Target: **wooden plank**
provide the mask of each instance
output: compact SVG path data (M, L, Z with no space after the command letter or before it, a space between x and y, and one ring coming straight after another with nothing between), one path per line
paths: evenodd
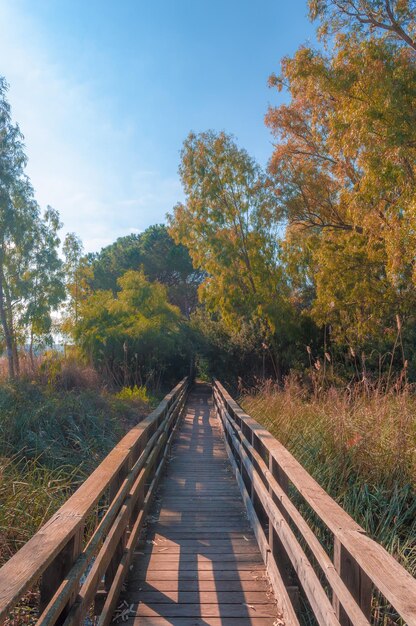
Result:
M162 523L182 523L188 520L192 520L196 522L207 522L211 523L214 522L222 523L228 520L237 523L238 521L246 519L246 511L234 511L225 508L220 510L206 511L200 511L200 510L184 512L175 512L162 510L160 514L155 517Z
M227 617L215 618L204 616L203 618L199 617L186 618L182 616L165 618L161 617L134 617L123 623L127 626L276 626L280 626L279 621L274 617L270 618L258 617Z
M263 591L268 593L270 589L270 581L264 577L254 579L248 580L224 580L218 581L213 579L209 580L162 580L142 582L139 588L143 591L154 591L156 588L158 592L217 592L219 589L221 593L228 592L239 592L239 593ZM139 593L135 582L130 582L127 586L126 597L130 598L130 594L135 594Z
M298 576L318 623L322 626L335 626L339 624L333 607L323 589L315 572L291 529L282 514L273 502L262 480L254 469L248 456L233 431L228 421L224 421L235 446L239 451L242 460L246 468L250 473L253 486L267 514L287 553Z
M299 622L295 611L283 581L278 570L275 566L269 564L269 551L264 532L258 520L249 495L247 491L238 466L235 460L226 438L225 439L225 444L242 496L253 526L263 559L267 567L267 571L270 577L271 584L272 584L279 609L284 618L286 624L292 626L299 626ZM225 423L221 420L221 424L225 427ZM220 414L219 418L222 419Z
M146 461L146 464L137 477L129 493L126 502L121 508L115 522L107 536L99 553L78 595L77 601L65 623L65 626L80 623L86 614L97 590L99 582L103 575L112 561L114 552L117 550L121 538L129 522L131 513L135 505L137 499L142 492L142 487L152 469L154 463L158 456L159 452L163 447L166 437L166 431L171 420L174 419L174 414L166 423L162 421L161 428L156 431L156 433L160 432L155 445L151 451ZM112 574L108 588L112 589L112 583L117 572L117 566ZM123 551L118 559L117 564L123 559L124 551L123 545Z
M98 626L108 626L113 619L113 615L122 586L126 577L138 538L150 504L157 488L164 468L171 443L179 423L180 419L178 418L171 429L168 423L166 430L168 438L164 451L154 475L145 499L143 508L134 524L129 537L125 553L119 565L111 588L109 592L98 620Z
M209 414L209 406L205 398L197 407L191 404L189 417L184 419L173 448L167 476L149 520L148 536L136 549L134 566L129 573L126 590L119 600L130 603L139 602L136 612L141 620L167 618L170 624L192 617L192 624L198 624L201 615L205 625L213 619L221 622L236 617L240 626L248 619L250 625L264 623L252 621L265 618L270 626L278 619L279 615L262 560L230 469L220 428L214 416ZM182 463L183 454L190 462ZM197 472L200 467L205 468L202 473ZM201 436L201 424L205 425Z
M187 561L185 567L187 572L195 572L212 571L216 573L223 571L236 571L240 572L245 571L249 571L253 572L258 571L264 571L264 564L262 561L235 562L219 561L213 562L209 560L200 560L196 561L194 559L191 561ZM148 571L148 569L153 570L152 566L159 570L159 568L163 565L164 572L172 571L178 574L180 562L167 560L163 562L157 562L153 565L152 561L150 564L140 561L138 563L132 571L132 573L137 572L139 573Z
M189 524L173 524L171 525L158 523L155 527L156 531L162 534L166 534L170 536L180 533L182 535L189 535L189 536L201 534L217 534L223 536L235 531L235 525L231 523L224 524L224 526L218 523L210 525L208 522L201 524L189 522ZM239 532L245 532L250 533L251 529L250 525L246 522L239 525Z
M155 617L216 617L220 618L233 617L237 617L242 618L251 616L262 617L276 617L276 609L270 601L268 604L261 604L252 609L246 602L239 605L222 603L221 605L216 604L178 604L174 603L166 604L155 604L149 605L140 603L133 609L134 615L138 616Z
M351 593L356 603L361 609L367 618L371 620L372 586L371 581L361 569L356 562L346 550L338 538L334 538L334 565L337 572L348 589ZM355 626L355 621L350 614L346 605L340 601L339 593L333 597L333 605L337 616L342 626Z
M76 560L79 556L82 550L83 534L83 527L80 527L64 549L47 568L43 574L40 587L40 593L39 612L41 613L46 609L67 576ZM69 603L75 599L74 591L69 591L64 601L60 603L59 609L56 613L56 618L55 623L58 625L62 624L69 609Z
M164 550L172 548L186 550L188 548L199 548L202 550L213 548L217 548L223 551L230 549L249 547L255 547L258 551L258 546L254 537L253 533L233 539L224 539L224 537L209 537L207 540L200 537L182 539L180 543L157 533L151 533L153 538L143 541L138 544L140 550L145 547L149 548L150 550L159 548Z
M202 543L193 545L178 545L173 542L164 547L164 543L160 546L155 546L146 544L146 546L137 546L138 554L150 555L151 554L170 555L179 554L183 555L194 554L192 555L211 556L233 554L235 555L242 554L258 553L258 546L253 542L244 541L237 543L235 542L232 547L227 541L219 545L204 546Z
M352 531L342 531L339 536L340 541L353 556L360 567L370 578L374 584L395 608L408 626L416 626L416 580L392 557L378 544L365 535Z
M78 584L106 534L114 521L119 510L133 484L147 461L151 449L158 439L163 429L163 422L149 440L130 472L122 484L117 494L111 503L107 511L84 550L76 562L70 573L58 588L41 615L38 621L39 626L47 626L50 624L55 624L57 617L61 612L63 607L74 590L78 591ZM140 486L143 481L139 481Z
M236 565L240 563L257 563L264 564L257 547L257 551L245 551L239 554L231 552L227 553L215 553L210 555L198 553L161 553L153 553L150 555L144 555L141 562L147 566L157 567L161 567L166 564L172 564L180 565L184 563L201 562L205 560L214 566L226 562L230 562Z
M343 528L358 530L363 530L320 486L306 471L287 449L279 442L262 426L242 410L217 380L214 385L230 410L230 414L238 416L239 420L248 426L262 443L266 449L275 459L278 465L328 527L335 534L338 529Z
M230 604L240 604L249 603L254 605L261 604L274 604L274 598L268 591L225 591L221 590L207 591L174 591L169 593L163 592L160 589L152 591L133 591L125 596L127 601L130 603L161 604L175 602L179 602L185 604Z
M133 568L129 574L129 580L132 581L136 580L141 581L173 580L177 581L178 579L182 581L195 580L215 580L219 581L228 580L254 580L265 575L265 568L261 569L236 570L235 568L231 570L222 570L213 572L212 570L181 570L179 573L178 570L149 570L145 571Z
M270 472L266 464L245 438L238 426L234 425L233 432L239 436L240 440L237 444L247 471L254 482L254 474L259 478L252 465L246 450L248 448L267 481L269 489L268 507L274 508L284 521L285 528L289 519L293 521L302 534L331 586L337 600L333 605L338 620L341 613L339 601L345 614L350 616L352 623L356 626L369 626L369 619L371 615L371 586L366 580L366 594L358 604L350 592L356 590L356 600L360 595L358 588L356 589L353 582L346 585L318 540L310 528L278 482ZM273 534L277 535L285 560L290 556L281 539L280 534L276 532L275 525L270 524L269 533L273 528ZM263 505L266 492L262 485ZM272 496L274 494L279 504L278 508ZM231 421L228 415L228 423L232 427ZM309 561L305 554L304 561ZM360 576L359 585L363 581ZM244 442L244 448L239 446ZM345 625L349 624L348 618ZM359 573L356 574L358 580Z
M168 530L170 531L164 535L167 537L173 539L176 541L181 541L188 538L203 539L220 538L225 536L231 541L235 538L243 539L245 537L250 538L251 534L251 530L242 530L236 531L232 530L224 532L220 529L208 529L206 531L198 530L189 530L184 531L178 530Z

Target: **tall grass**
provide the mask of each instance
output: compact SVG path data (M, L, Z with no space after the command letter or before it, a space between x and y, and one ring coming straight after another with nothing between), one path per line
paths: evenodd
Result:
M142 394L112 394L100 385L94 371L60 358L52 363L40 364L36 371L26 372L17 382L0 381L0 565L25 543L67 498L70 493L86 478L118 441L126 430L142 419L151 410L151 401Z
M416 575L416 500L415 495L416 473L416 397L409 387L399 392L384 393L379 390L345 389L330 388L317 394L311 393L293 379L289 378L283 390L267 382L255 392L247 393L240 398L240 402L247 413L261 423L292 452L295 457L318 482L375 540L379 542L412 574ZM395 618L382 616L376 623L393 625Z
M138 392L111 393L103 386L94 370L79 363L56 354L50 354L36 360L33 365L27 358L21 358L21 373L18 381L8 382L4 359L0 359L0 567L41 527L100 462L127 430L149 413L156 400L148 397L143 389ZM25 596L6 621L6 626L36 623L38 592L36 588Z

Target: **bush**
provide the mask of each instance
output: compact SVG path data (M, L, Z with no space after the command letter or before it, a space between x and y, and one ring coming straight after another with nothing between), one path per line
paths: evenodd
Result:
M123 400L138 400L147 403L153 401L153 397L150 397L147 390L145 386L140 386L134 385L134 387L123 387L120 392L116 393L116 398Z

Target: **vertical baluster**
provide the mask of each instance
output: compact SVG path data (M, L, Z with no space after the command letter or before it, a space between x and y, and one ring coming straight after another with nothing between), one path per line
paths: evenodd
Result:
M269 524L269 544L271 556L274 560L287 590L292 604L295 610L299 611L299 585L291 562L272 524ZM289 492L289 482L287 477L270 453L269 460L269 470L287 496ZM271 493L273 501L276 503L286 521L290 519L287 513L283 508L279 506L279 501L275 496L270 486L268 491Z
M40 593L39 612L42 613L57 590L60 585L63 581L81 552L83 544L83 526L81 526L43 573L40 586ZM75 589L61 615L56 622L57 626L63 623L68 612L77 595L77 591Z
M109 590L114 579L119 564L123 555L127 539L127 528L123 533L117 545L116 549L105 574L105 590ZM111 503L114 499L120 488L122 483L130 468L131 459L129 457L116 475L112 480L109 487L109 502Z
M372 588L372 584L370 579L360 567L356 561L345 548L337 537L334 537L334 562L335 568L346 586L367 618L370 619L371 615ZM337 616L342 626L352 626L352 624L335 595L332 602Z

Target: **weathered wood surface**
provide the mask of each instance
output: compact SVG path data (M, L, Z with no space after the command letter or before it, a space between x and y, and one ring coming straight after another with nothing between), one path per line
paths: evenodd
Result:
M157 499L149 517L147 533L139 544L124 592L120 596L119 607L130 607L128 625L133 626L270 626L281 623L280 617L257 543L249 523L227 455L219 424L212 413L211 390L209 386L198 385L190 397L184 419L172 448L172 455Z

